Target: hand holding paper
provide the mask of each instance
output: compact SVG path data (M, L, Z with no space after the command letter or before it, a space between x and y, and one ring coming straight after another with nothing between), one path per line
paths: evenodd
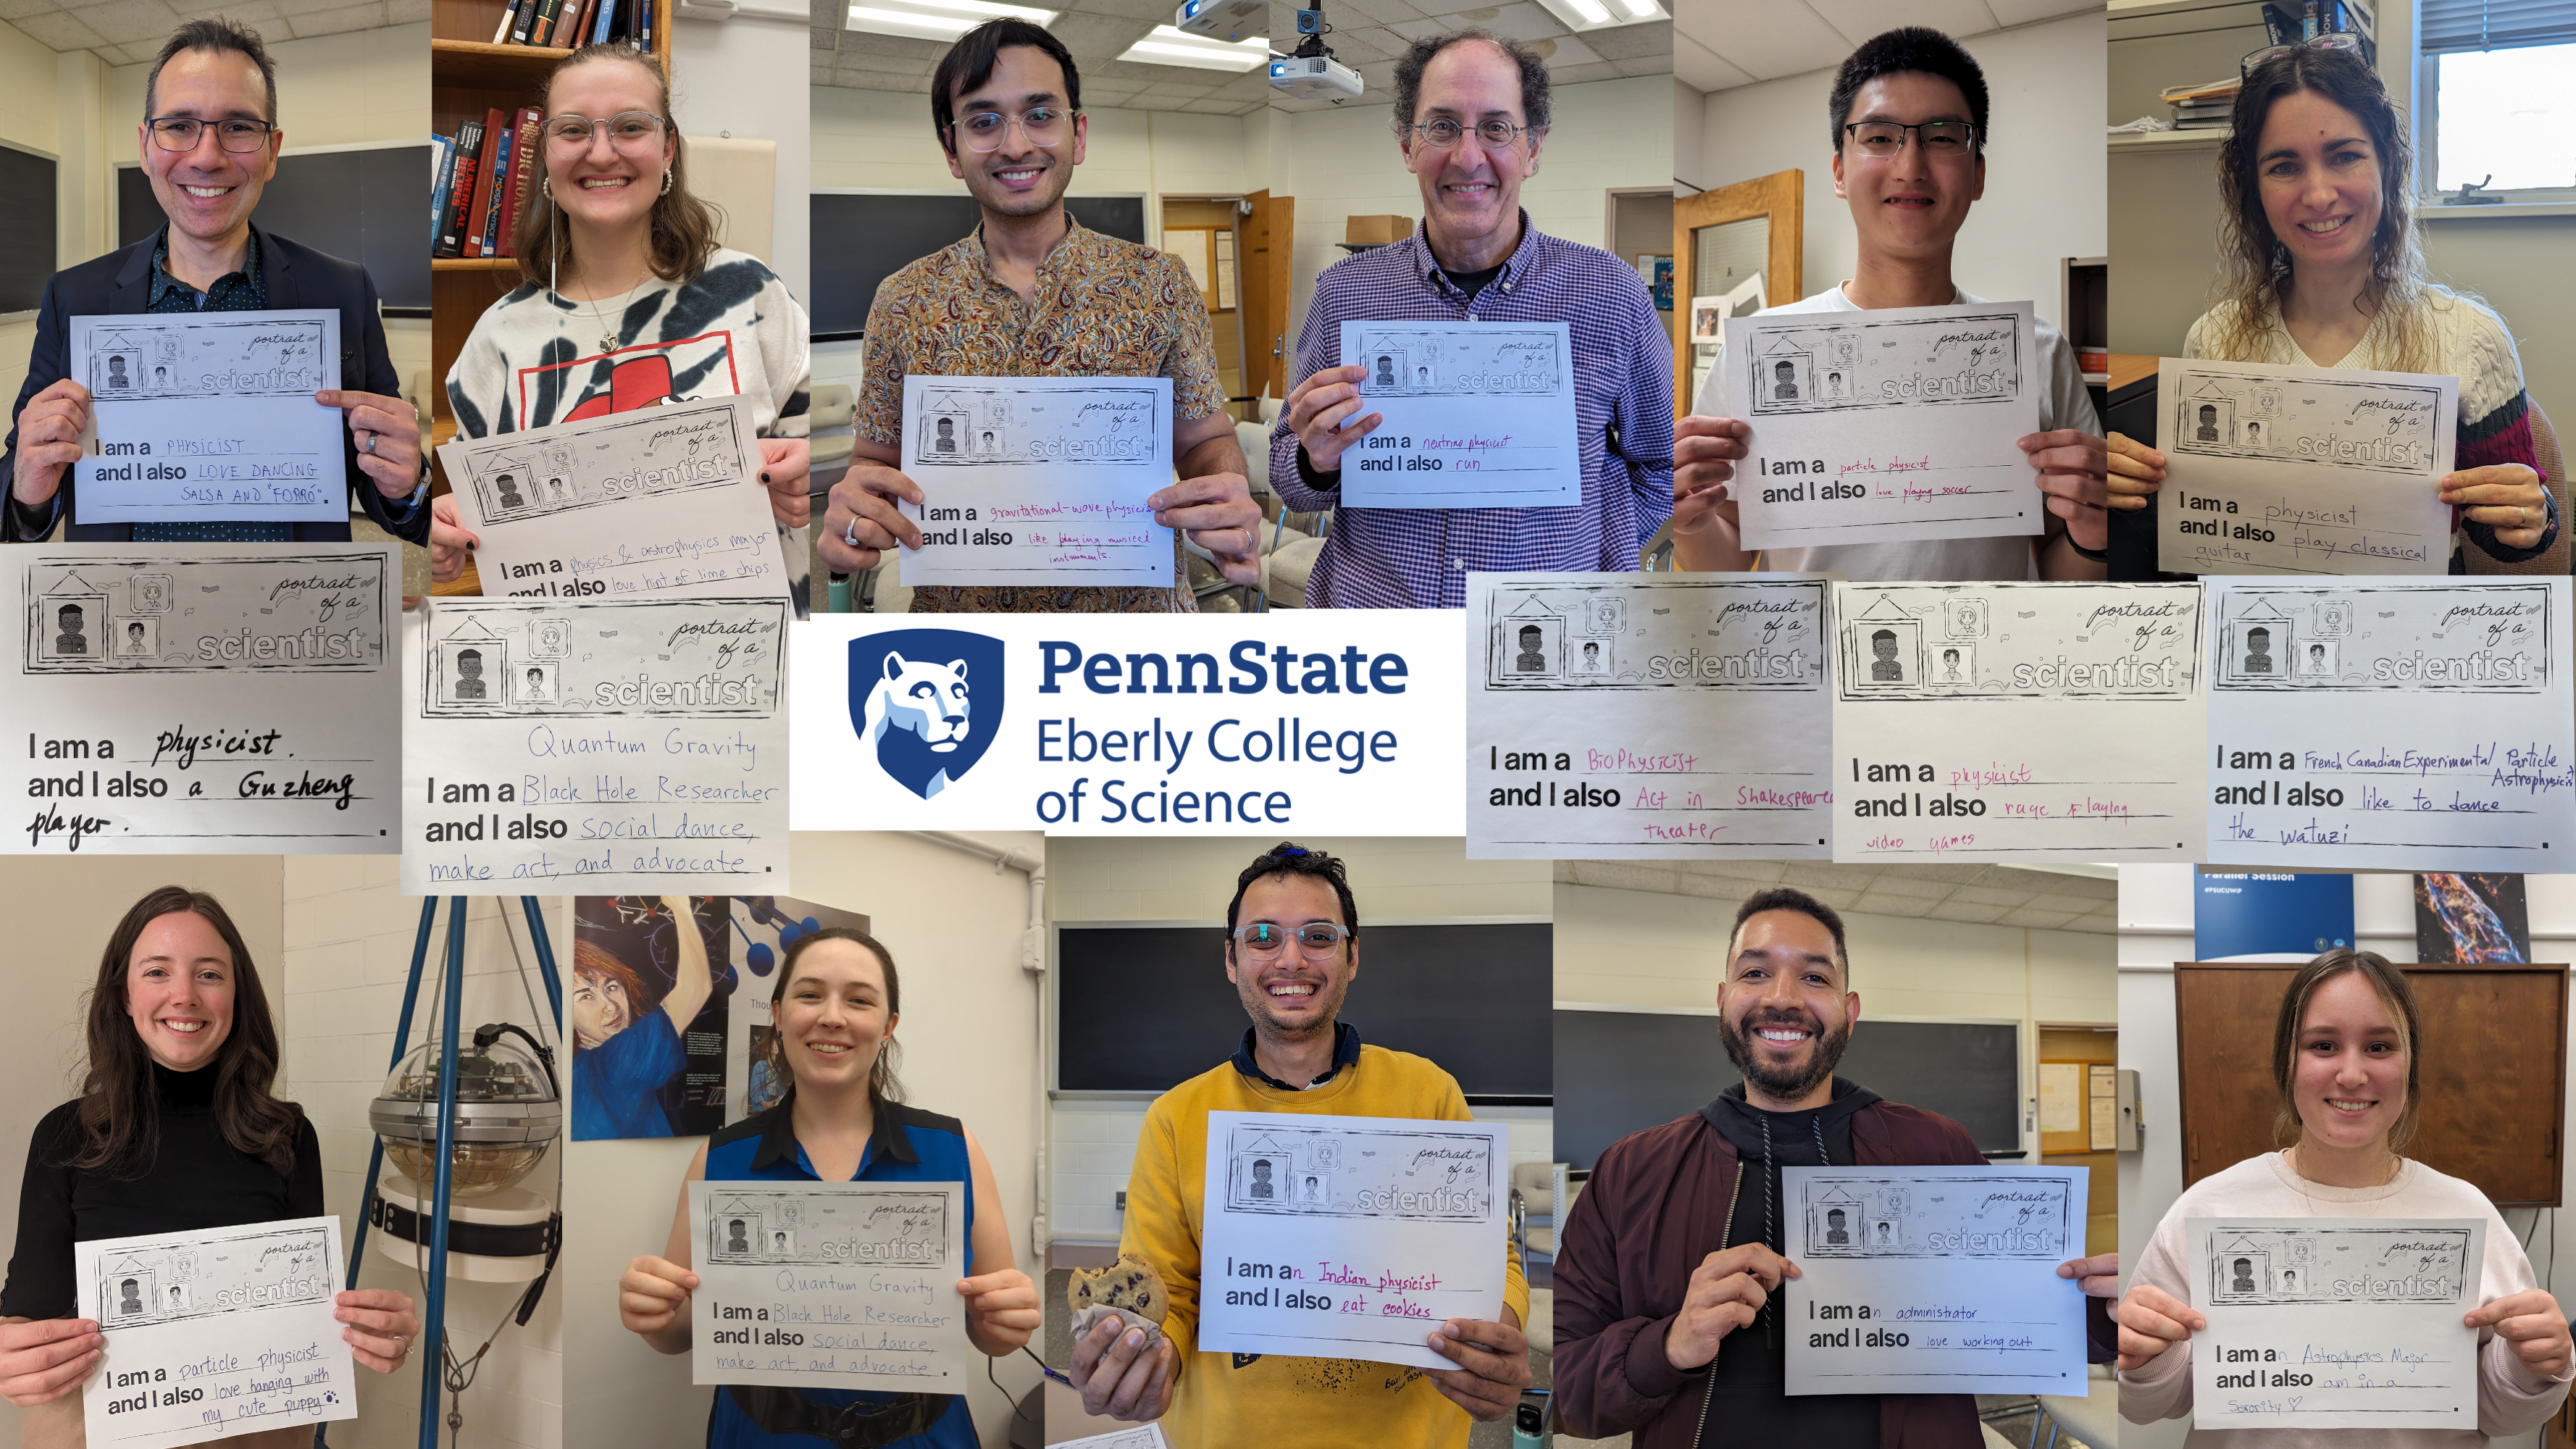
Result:
M963 1184L910 1182L802 1183L703 1181L688 1184L689 1212L700 1287L691 1299L693 1382L961 1393L975 1354L957 1284L964 1277Z
M1176 567L1170 529L1154 521L1148 500L1172 477L1172 383L1168 378L910 376L905 379L901 473L917 485L924 502L898 505L922 538L903 558L904 579L910 585L1172 586Z
M95 452L82 461L77 523L195 520L345 521L348 508L345 428L339 413L316 398L338 375L340 314L334 309L93 316L71 318L68 369L92 394Z

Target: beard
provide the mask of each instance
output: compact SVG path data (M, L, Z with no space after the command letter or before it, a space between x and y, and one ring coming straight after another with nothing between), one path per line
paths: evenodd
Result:
M1720 1018L1721 1037L1730 1060L1751 1086L1774 1099L1796 1101L1830 1079L1848 1043L1851 1025L1847 1022L1833 1032L1825 1032L1817 1021L1802 1014L1767 1013L1747 1020L1743 1031L1725 1017ZM1768 1025L1793 1026L1811 1033L1809 1054L1803 1067L1783 1068L1766 1065L1743 1033Z

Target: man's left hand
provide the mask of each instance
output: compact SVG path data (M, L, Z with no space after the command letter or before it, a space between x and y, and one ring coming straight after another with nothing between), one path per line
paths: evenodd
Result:
M1230 583L1256 588L1262 582L1257 541L1263 514L1251 496L1248 479L1241 473L1215 473L1184 479L1153 494L1147 501L1157 524L1180 529L1213 556L1220 571Z
M810 519L812 502L809 491L811 446L809 438L762 438L757 440L761 461L760 479L768 491L774 518L786 528L803 528Z
M2070 428L2031 434L2017 441L2036 472L2047 510L2066 522L2069 537L2077 546L2100 553L2108 547L2107 515L2109 450L2106 440Z
M1464 1367L1451 1370L1426 1370L1426 1375L1444 1396L1459 1405L1478 1421L1495 1422L1508 1418L1532 1380L1526 1337L1519 1327L1500 1321L1450 1320L1426 1339L1430 1348Z
M2119 1255L2115 1252L2062 1262L2056 1270L2059 1277L2079 1280L2081 1291L2087 1296L2114 1299L2119 1298Z
M410 404L401 398L350 390L321 390L314 395L319 405L342 410L357 445L356 461L381 495L391 500L411 496L422 483L421 461L423 456L418 418Z

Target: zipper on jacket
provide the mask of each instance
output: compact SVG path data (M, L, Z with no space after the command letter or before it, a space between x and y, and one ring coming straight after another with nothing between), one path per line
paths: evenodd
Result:
M1713 1403L1715 1380L1713 1359L1710 1364L1701 1413L1698 1417L1692 1441L1692 1449L1701 1449L1710 1410ZM1740 1194L1744 1165L1739 1156L1738 1168L1722 1227L1720 1250L1724 1249L1731 1234L1732 1219Z

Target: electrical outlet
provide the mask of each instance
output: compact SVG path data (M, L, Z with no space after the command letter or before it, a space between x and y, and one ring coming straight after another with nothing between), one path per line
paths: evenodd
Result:
M1127 1193L1123 1190L1119 1190L1115 1195L1116 1210L1123 1214L1126 1206Z

